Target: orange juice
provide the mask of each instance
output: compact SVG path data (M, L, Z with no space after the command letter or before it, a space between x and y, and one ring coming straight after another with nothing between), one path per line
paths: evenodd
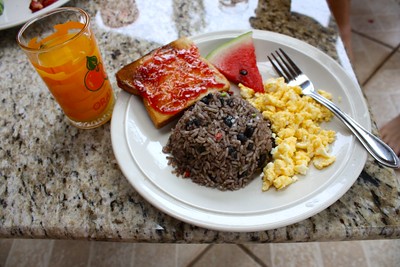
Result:
M95 38L88 26L88 23L84 24L76 21L66 21L66 22L53 25L54 31L41 39L37 37L31 38L25 45L27 54L31 62L63 110L66 115L75 126L82 128L94 128L108 121L111 117L115 101L113 91L104 68L104 66Z

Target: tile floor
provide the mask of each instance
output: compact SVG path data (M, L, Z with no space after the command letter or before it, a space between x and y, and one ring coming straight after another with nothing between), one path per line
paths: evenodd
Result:
M160 244L141 244L102 242L43 240L0 239L0 267L23 266L163 266L191 266L195 267L210 266L238 266L242 267L253 266L321 266L325 267L336 266L351 266L386 267L399 266L400 258L400 240L388 240L316 243L282 244L209 245L195 244L190 245ZM353 31L354 67L361 85L371 105L373 114L379 128L400 112L400 0L352 0L352 8L351 21ZM400 181L400 172L396 173Z

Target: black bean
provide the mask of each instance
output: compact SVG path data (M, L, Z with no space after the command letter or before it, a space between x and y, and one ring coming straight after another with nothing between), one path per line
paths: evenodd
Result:
M215 176L211 175L208 176L211 181L215 183L217 183L217 180Z
M219 95L218 98L219 99L222 106L226 105L225 104L225 100L227 100L221 95Z
M186 124L186 130L191 130L196 128L200 126L201 125L201 121L196 117L194 117L190 119Z
M261 154L258 160L258 168L262 168L264 165L267 159L267 154L263 153L265 154Z
M210 92L209 94L203 97L200 101L206 104L207 105L208 105L213 96L212 95Z
M206 148L205 147L201 145L202 146L198 146L196 149L198 153L202 153L206 151Z
M232 127L233 123L234 125L235 119L232 115L227 115L229 116L226 116L223 120L225 124L229 127Z
M237 135L237 139L240 141L241 141L242 144L246 142L248 139L244 134L240 133Z
M246 128L244 134L246 137L251 138L254 132L255 128L253 126L247 125L246 124Z
M234 159L238 158L237 157L237 151L234 147L230 146L228 148L228 152L229 156L230 156Z
M254 143L253 142L249 142L247 146L247 150L252 151L254 148Z
M234 105L234 100L231 98L230 98L226 100L226 102L229 107L233 107Z
M240 178L245 177L248 175L248 171L246 170L244 171L240 173L239 173L238 177Z

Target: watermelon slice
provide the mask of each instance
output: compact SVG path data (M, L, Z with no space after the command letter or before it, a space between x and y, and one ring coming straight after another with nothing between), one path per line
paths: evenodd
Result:
M206 57L227 79L236 84L242 83L244 85L251 88L257 92L264 92L263 82L257 64L254 45L252 36L252 32L247 32L221 45L208 54Z

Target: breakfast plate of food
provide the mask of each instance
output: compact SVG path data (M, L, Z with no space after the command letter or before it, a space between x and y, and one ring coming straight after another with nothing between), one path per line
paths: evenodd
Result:
M282 34L257 30L246 31L234 30L209 33L181 39L154 50L140 59L132 59L133 63L127 65L117 72L118 85L123 89L118 96L111 123L111 134L113 150L123 174L137 191L154 206L172 217L197 226L215 230L244 232L274 229L292 224L308 218L327 208L345 194L359 176L366 161L367 153L347 128L339 121L325 112L323 108L292 93L297 91L288 87L274 72L266 56L280 47L285 50L312 80L317 88L367 129L371 128L368 108L359 86L336 61L316 48L304 42ZM242 48L251 44L254 49L255 61L265 88L265 92L254 92L246 80L235 80L229 74L229 69L238 64L228 64L228 73L223 66L227 55L238 52ZM180 91L188 81L194 90L185 92L182 100L179 93L168 97L159 93L169 86ZM290 149L295 131L298 141L294 146L303 151L297 152ZM289 118L307 119L307 123L292 125ZM313 145L311 149L304 143L309 139L318 140L320 146ZM175 66L175 62L185 60L190 69ZM240 66L240 74L246 76L252 68ZM311 114L321 114L317 125L312 122ZM289 104L282 105L283 96L290 98ZM278 127L282 121L291 126L284 129ZM151 75L160 72L160 67L165 76ZM261 110L259 105L266 102L265 109ZM305 130L313 129L315 136ZM283 165L289 161L296 164ZM179 51L172 56L170 51ZM281 113L270 113L279 109Z
M0 30L6 29L20 25L26 22L51 10L66 4L70 0L4 0L4 8L3 12L0 16Z

